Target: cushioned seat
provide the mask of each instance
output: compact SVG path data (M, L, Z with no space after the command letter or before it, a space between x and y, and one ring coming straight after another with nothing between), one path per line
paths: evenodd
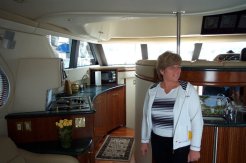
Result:
M0 162L3 163L49 163L47 162L56 163L79 163L77 159L71 156L64 155L48 154L38 154L34 153L18 148L15 144L10 138L5 136L1 136L0 139Z

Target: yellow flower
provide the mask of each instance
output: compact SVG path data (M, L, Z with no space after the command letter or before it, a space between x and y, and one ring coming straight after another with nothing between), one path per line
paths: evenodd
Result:
M60 123L58 126L60 128L62 128L63 127L63 125L62 127Z
M56 122L55 125L60 128L62 128L72 126L72 120L65 119L61 120L63 119L59 120L59 122Z
M69 120L69 126L72 126L72 120Z

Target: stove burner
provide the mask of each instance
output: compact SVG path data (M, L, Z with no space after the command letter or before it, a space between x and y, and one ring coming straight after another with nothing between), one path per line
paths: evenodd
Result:
M52 106L50 108L51 111L58 110L80 110L80 109L85 111L89 111L91 108L91 101L89 96L72 96L68 97L61 97L57 99L57 100L53 102Z

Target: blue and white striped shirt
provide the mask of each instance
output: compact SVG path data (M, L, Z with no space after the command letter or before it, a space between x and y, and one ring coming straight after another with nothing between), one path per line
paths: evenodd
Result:
M177 95L178 91L178 87L174 89L173 89L168 93L166 94L163 88L160 87L160 85L156 86L158 87L157 93L152 106L152 116L153 132L158 135L160 136L167 137L172 137L173 135L173 111L174 105Z

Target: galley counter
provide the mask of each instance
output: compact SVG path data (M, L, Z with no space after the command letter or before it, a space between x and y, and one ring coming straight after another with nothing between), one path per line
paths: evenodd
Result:
M71 95L76 97L83 96L89 96L92 101L92 106L88 109L85 110L81 109L69 109L63 110L43 111L33 112L13 113L9 114L5 117L7 121L8 129L8 135L19 147L23 148L32 152L40 153L61 154L76 156L81 162L85 162L89 159L93 158L93 150L94 141L93 143L94 135L95 121L94 121L96 110L94 107L95 98L99 96L116 89L120 89L125 91L125 85L107 85L98 87L94 86L89 86L78 93ZM73 120L72 147L68 149L62 149L59 144L58 134L58 130L56 124L60 119L71 119ZM80 157L84 155L86 156L86 158Z

